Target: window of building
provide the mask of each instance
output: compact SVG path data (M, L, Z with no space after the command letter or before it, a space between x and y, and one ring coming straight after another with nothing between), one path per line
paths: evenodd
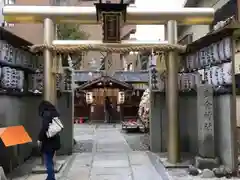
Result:
M7 5L12 5L16 3L16 0L4 0L4 4Z

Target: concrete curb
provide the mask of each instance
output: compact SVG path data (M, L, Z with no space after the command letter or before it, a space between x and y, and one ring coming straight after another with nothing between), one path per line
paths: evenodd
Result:
M149 151L146 152L151 162L155 169L158 173L161 176L162 180L172 180L172 179L167 172L167 170L162 163L159 157L153 153Z
M4 172L3 168L0 166L0 180L7 180L7 179Z

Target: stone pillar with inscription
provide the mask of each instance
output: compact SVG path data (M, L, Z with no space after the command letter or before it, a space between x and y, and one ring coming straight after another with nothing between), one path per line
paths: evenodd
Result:
M214 114L213 93L213 89L211 85L209 85L203 84L205 85L200 85L197 90L197 106L198 111L197 112L198 134L198 151L199 155L196 159L196 166L200 168L211 168L217 166L218 162L218 160L216 160L215 147L214 126Z

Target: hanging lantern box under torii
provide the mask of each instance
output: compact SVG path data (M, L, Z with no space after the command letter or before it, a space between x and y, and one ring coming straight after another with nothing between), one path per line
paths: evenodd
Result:
M126 21L126 11L128 4L123 3L123 0L119 3L102 3L102 0L99 0L99 3L95 3L96 9L97 21L102 21L103 37L103 42L106 43L119 43L121 40L121 29L122 23Z

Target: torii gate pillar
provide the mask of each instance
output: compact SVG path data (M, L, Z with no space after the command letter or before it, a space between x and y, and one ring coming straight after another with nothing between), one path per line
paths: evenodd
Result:
M168 121L169 125L168 126L168 161L175 164L176 163L180 160L179 139L179 128L178 107L178 69L177 52L172 51L168 53L167 68L167 79L166 98ZM169 21L168 20L167 27L167 38L169 43L172 44L177 44L177 22L173 20Z
M56 93L56 79L55 74L53 71L53 54L50 50L46 49L45 49L43 53L44 59L44 100L48 101L55 105L56 105L56 98L57 100ZM48 18L44 19L44 43L48 44L50 45L55 38L55 28L54 24L52 20Z

